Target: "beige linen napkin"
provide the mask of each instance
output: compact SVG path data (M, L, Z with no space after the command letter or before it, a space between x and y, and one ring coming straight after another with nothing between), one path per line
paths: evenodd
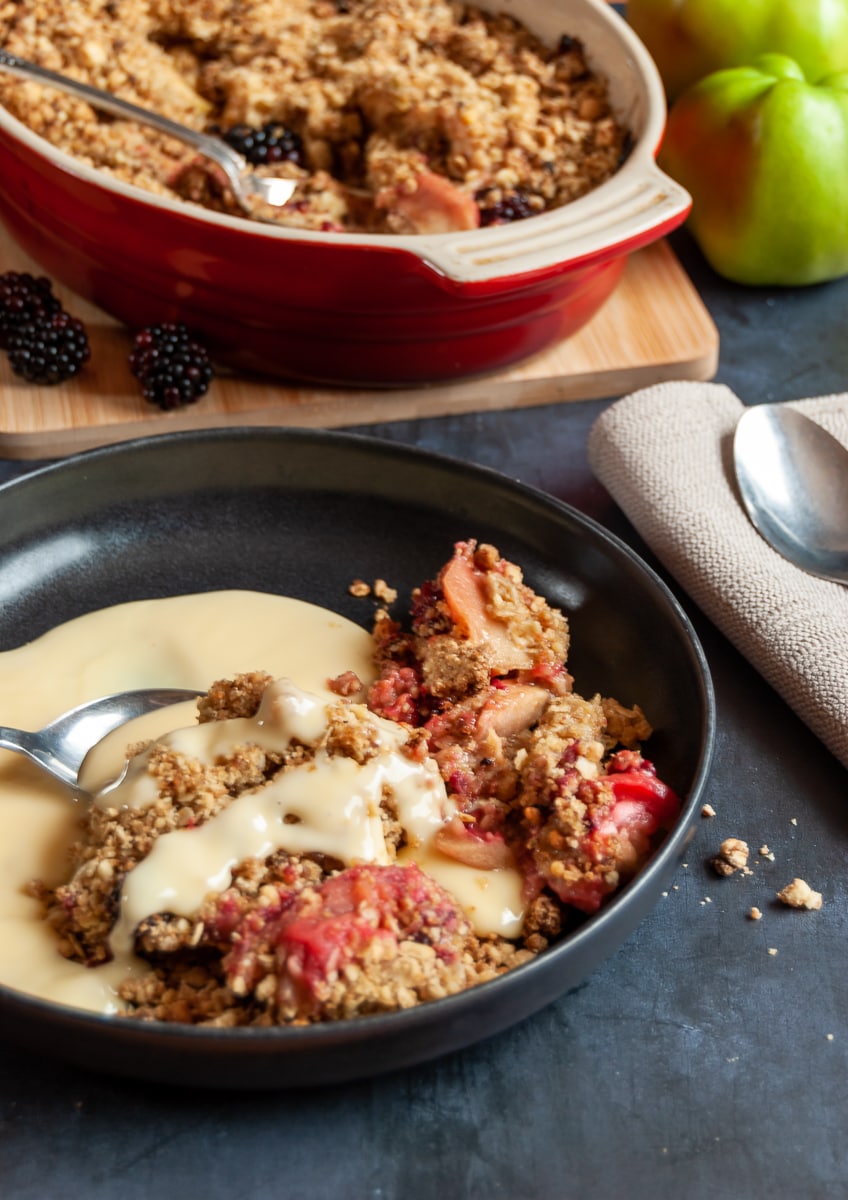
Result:
M732 437L744 406L728 387L711 383L669 382L636 392L613 404L595 421L588 440L589 461L594 471L649 546L698 605L843 763L848 767L848 587L815 578L786 562L751 526L738 493L732 463ZM794 402L793 406L810 416L848 446L848 393Z

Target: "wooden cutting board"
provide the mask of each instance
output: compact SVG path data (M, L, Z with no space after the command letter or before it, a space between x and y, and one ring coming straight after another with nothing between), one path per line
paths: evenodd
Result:
M166 414L144 402L126 364L130 341L127 332L99 310L57 286L55 290L69 311L86 322L92 349L91 361L78 378L56 387L35 387L14 376L0 351L0 456L15 459L56 457L97 446L168 431L240 425L265 425L327 428L539 405L617 395L667 379L710 379L718 363L718 332L694 287L665 240L631 256L616 291L588 325L571 338L516 367L482 379L400 390L323 389L244 377L219 375L205 397L186 409ZM23 270L42 273L0 227L0 271Z

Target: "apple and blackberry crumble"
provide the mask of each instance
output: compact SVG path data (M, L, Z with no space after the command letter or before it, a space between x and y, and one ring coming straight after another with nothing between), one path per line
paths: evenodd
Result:
M127 1011L141 1018L214 1025L300 1025L404 1008L459 992L525 963L599 907L638 871L679 812L679 802L640 750L651 729L641 710L601 696L579 696L566 666L570 636L567 618L525 584L521 571L490 546L462 541L439 573L414 591L408 620L400 622L379 606L373 635L375 678L365 684L350 670L338 676L325 699L260 671L217 681L198 703L198 723L132 749L125 773L93 798L63 883L37 890L65 957L93 966L117 959L145 960L150 970L128 974L119 991Z
M591 69L582 43L564 30L556 45L545 45L514 18L450 0L205 0L84 0L69 6L58 0L0 1L0 45L8 51L165 115L186 126L223 137L261 174L289 176L298 184L293 200L282 210L264 209L262 215L307 230L385 233L436 233L524 219L580 197L612 176L628 153L631 138L611 110L605 80ZM31 129L92 167L156 193L242 216L220 169L182 144L143 127L99 113L83 102L48 88L0 76L0 101Z

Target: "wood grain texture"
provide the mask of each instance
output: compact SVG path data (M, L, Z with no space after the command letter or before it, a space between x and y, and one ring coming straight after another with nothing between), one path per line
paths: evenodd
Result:
M496 375L430 387L395 390L324 389L255 378L220 375L198 404L167 415L145 403L127 367L130 334L105 314L59 287L55 288L70 312L87 322L92 349L91 361L79 377L57 387L34 387L13 376L5 356L0 355L0 456L15 459L53 457L137 437L177 430L249 425L333 428L615 396L665 379L711 379L718 366L718 332L701 299L666 241L660 241L630 257L616 291L588 325L571 338L516 367ZM0 270L39 270L0 227Z

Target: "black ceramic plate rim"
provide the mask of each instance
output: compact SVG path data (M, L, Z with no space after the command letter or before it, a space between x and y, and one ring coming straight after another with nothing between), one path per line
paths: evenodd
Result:
M576 947L612 922L635 890L647 889L658 875L667 875L673 858L679 858L693 831L693 819L711 764L715 729L715 702L707 660L690 620L671 590L653 569L620 538L566 502L489 467L364 434L280 427L238 427L175 432L129 440L90 450L44 466L0 486L0 513L8 495L26 489L36 489L56 474L83 473L90 462L153 452L160 446L226 441L236 443L262 438L286 444L322 443L339 447L358 447L380 456L431 464L514 496L517 502L530 502L575 525L628 560L648 581L683 631L699 672L704 716L701 734L701 754L688 797L675 827L638 875L585 923L544 954L503 975L462 992L409 1009L302 1027L240 1027L227 1029L145 1022L117 1014L101 1014L45 1000L0 983L0 999L10 1008L57 1020L72 1034L74 1028L120 1030L130 1041L184 1042L216 1052L284 1053L287 1047L319 1049L371 1040L390 1031L393 1035L463 1016L493 994L519 987L536 972L545 971L551 959Z

